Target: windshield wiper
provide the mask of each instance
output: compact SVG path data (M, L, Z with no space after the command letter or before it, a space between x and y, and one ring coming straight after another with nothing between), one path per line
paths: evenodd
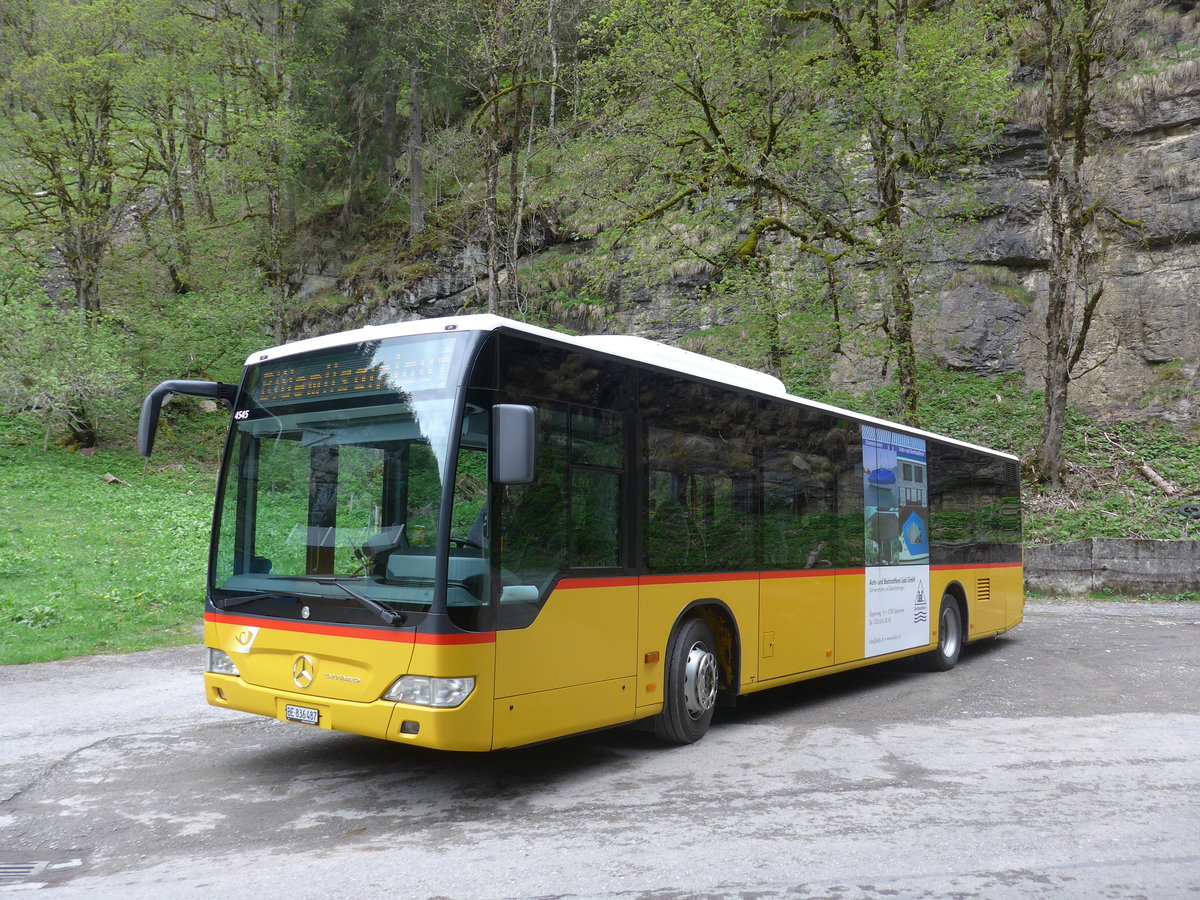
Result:
M309 600L326 599L323 595L275 591L250 594L234 598L214 599L213 604L219 609L225 610L263 599L300 600L311 599Z
M403 625L406 617L403 613L390 609L378 602L355 591L336 579L315 579L316 583L327 586L335 586L339 588L366 608L374 612L388 625Z

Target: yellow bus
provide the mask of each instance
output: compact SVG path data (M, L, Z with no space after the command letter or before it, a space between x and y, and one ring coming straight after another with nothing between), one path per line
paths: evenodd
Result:
M419 746L463 752L510 748L642 719L668 742L691 743L705 734L716 706L761 689L915 655L934 670L953 668L964 643L1004 632L1023 620L1018 461L1012 456L791 396L774 377L640 338L621 336L572 337L487 314L373 326L277 347L250 356L241 384L165 381L144 400L139 451L149 456L163 399L176 392L225 400L233 414L219 479L204 614L207 701L216 706Z

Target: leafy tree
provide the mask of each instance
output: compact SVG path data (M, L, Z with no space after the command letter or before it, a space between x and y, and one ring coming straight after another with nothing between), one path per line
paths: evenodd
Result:
M929 255L927 237L946 215L920 197L922 182L942 178L972 160L974 153L995 132L1008 96L1007 63L991 30L996 23L988 4L964 0L944 6L876 0L830 0L793 14L795 19L820 23L828 27L829 50L819 64L829 80L839 109L864 138L871 165L866 173L872 212L857 223L848 208L839 217L843 229L883 275L884 314L882 322L901 388L901 415L906 424L919 425L917 374L913 328L920 261Z
M1091 323L1103 295L1103 284L1095 284L1088 270L1088 259L1098 217L1107 214L1129 226L1137 226L1093 192L1086 163L1091 151L1098 83L1119 70L1127 42L1133 37L1147 6L1142 0L1039 0L1028 7L1028 45L1042 66L1041 122L1046 146L1047 214L1050 237L1045 335L1046 339L1045 388L1039 444L1034 469L1037 478L1057 489L1063 481L1062 443L1066 426L1069 383L1086 345Z
M211 143L219 150L219 176L243 191L243 218L251 217L262 222L258 262L275 297L275 328L277 340L287 340L291 294L287 246L295 230L297 176L308 151L325 137L304 120L297 101L297 77L311 61L297 34L302 23L321 5L320 0L217 0L211 3L177 0L182 13L202 24L207 48L220 48L219 56L205 49L217 100L215 107L215 136L199 135L201 146Z
M494 312L511 305L519 294L517 266L530 162L534 154L541 93L555 87L548 79L541 61L555 58L557 30L546 0L490 0L484 3L459 2L452 14L468 24L458 76L480 102L468 125L484 170L483 216L486 239L487 297L488 309ZM502 162L508 156L508 189L507 208L501 207ZM561 14L561 3L553 15Z
M408 68L405 39L409 36L394 4L380 0L354 0L317 8L300 25L296 40L309 51L313 66L300 74L297 93L309 119L329 132L335 153L329 146L313 147L306 174L321 186L335 186L343 195L338 225L346 235L362 220L368 191L377 198L389 194L395 175L400 142L398 108Z
M191 193L196 210L207 225L216 220L208 177L208 151L211 141L203 111L212 103L214 52L200 21L183 13L175 0L143 0L139 39L144 55L127 77L126 93L135 140L142 149L153 179L153 192L146 190L135 214L148 251L165 267L175 294L186 294L193 288L192 262L194 238L186 199ZM165 220L165 235L156 227L160 220Z
M46 420L46 447L56 424L66 424L72 445L88 447L96 442L99 422L126 408L135 378L121 339L102 322L90 320L80 311L65 311L47 297L39 282L42 272L8 254L0 254L0 402L6 409L40 412Z
M48 239L68 275L78 308L91 317L101 312L100 275L116 229L153 178L154 167L140 138L140 122L132 115L126 91L131 72L137 68L141 56L139 6L115 0L72 1L24 7L21 27L8 31L4 40L9 69L1 91L9 113L2 135L4 152L0 160L0 200L4 201L8 233L32 233Z
M816 262L813 275L829 285L833 310L849 263L882 274L885 314L882 323L902 388L902 416L913 425L918 423L915 354L912 337L919 252L934 223L950 217L922 199L922 186L963 164L994 127L1006 96L1004 63L995 51L985 10L969 0L945 7L890 5L874 0L839 0L795 11L764 0L717 3L712 0L618 0L601 24L599 37L611 50L592 67L593 87L608 139L595 170L603 185L628 204L626 231L660 222L685 232L724 231L725 240L691 240L688 248L714 277L761 254L763 237L775 231L791 235L793 246Z

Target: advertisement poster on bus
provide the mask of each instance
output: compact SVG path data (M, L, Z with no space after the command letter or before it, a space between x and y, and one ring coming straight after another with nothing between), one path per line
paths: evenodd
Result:
M930 637L928 499L926 443L923 439L868 425L862 425L864 500L866 600L865 656L872 657L928 644Z

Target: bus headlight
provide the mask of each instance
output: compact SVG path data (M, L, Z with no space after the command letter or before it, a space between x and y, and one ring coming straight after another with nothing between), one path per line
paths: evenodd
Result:
M398 679L384 695L384 699L414 705L441 708L454 708L460 706L475 688L475 677L440 678L428 676L406 675Z
M207 647L208 655L207 671L210 673L236 676L240 676L240 673L230 656L225 652L221 650Z

